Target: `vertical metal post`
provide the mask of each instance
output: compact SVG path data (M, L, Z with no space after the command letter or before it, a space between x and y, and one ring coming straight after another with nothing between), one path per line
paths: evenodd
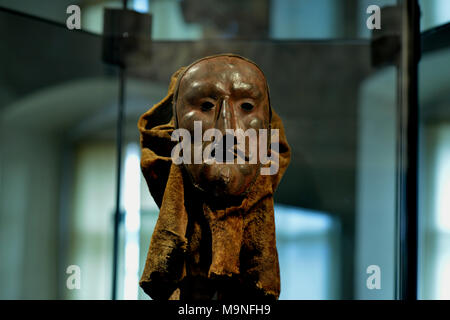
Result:
M119 249L119 243L120 227L122 220L121 200L122 174L122 156L123 134L123 123L125 104L125 69L124 65L119 65L119 97L118 106L117 129L117 139L116 143L117 149L117 170L116 177L117 175L116 188L116 199L114 221L113 249L112 292L112 300L116 300L117 298L118 269ZM127 9L127 0L123 0L123 9Z
M402 0L402 47L399 65L399 106L398 121L399 125L398 156L397 207L399 214L399 219L398 223L400 240L399 247L399 275L398 298L405 300L417 300L418 230L418 142L418 63L420 59L420 9L417 0Z

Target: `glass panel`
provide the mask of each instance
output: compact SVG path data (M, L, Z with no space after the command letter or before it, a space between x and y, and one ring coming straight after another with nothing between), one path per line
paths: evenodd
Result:
M380 70L362 82L359 91L358 142L356 185L357 185L355 238L356 254L355 276L356 296L360 299L395 299L396 277L397 234L396 225L396 185L397 111L396 106L397 102L396 93L392 88L396 88L397 76L397 71L393 66ZM382 290L369 290L366 282L368 278L367 268L372 265L379 266L382 274L381 283Z
M367 8L371 5L377 5L381 7L396 4L397 0L245 0L227 0L226 4L221 0L128 0L127 7L136 11L152 13L154 17L152 39L159 40L233 39L341 39L370 38L370 30L366 28ZM103 8L120 8L123 0L98 0L94 1L72 0L40 0L39 2L28 0L19 1L13 0L0 0L0 6L56 22L65 24L67 17L66 10L69 5L79 5L82 15L82 29L86 31L101 34L103 23ZM433 2L429 8L433 12L430 18L430 27L437 21L441 21L449 18L446 12L446 0L422 0L425 6L429 2Z
M171 74L181 66L186 66L199 57L222 52L234 52L254 60L265 72L270 86L272 105L283 120L292 152L291 164L275 196L278 245L283 290L280 299L394 299L396 284L396 150L397 120L396 95L397 73L394 67L375 69L371 66L370 42L348 42L344 45L332 42L258 42L223 41L204 42L153 42L153 57L145 66L128 70L127 110L128 134L138 141L136 126L139 116L165 96ZM147 225L149 229L156 221L156 209L147 190L143 186L141 196L147 204L141 210L142 226ZM299 227L297 236L291 240L290 231L284 229L295 215L299 226L311 220L326 224L321 228ZM381 290L367 288L367 280L373 272L370 266L378 266L382 274ZM140 268L143 269L151 233L142 227L146 240L142 240ZM291 270L303 270L300 275ZM135 84L137 91L130 91ZM284 208L290 208L287 215Z
M421 30L427 30L443 24L450 23L450 2L446 0L419 0L422 15L421 18Z
M275 205L277 234L277 246L280 263L281 282L282 292L279 299L296 300L304 299L313 300L339 299L340 295L339 279L339 268L335 267L340 265L339 256L339 243L340 227L338 221L328 214L320 212L282 205Z
M112 253L112 215L114 211L115 169L116 168L114 126L110 137L109 132L116 119L117 93L118 82L115 69L107 66L101 62L101 37L79 32L72 32L64 27L9 12L0 11L0 38L2 45L0 52L0 155L0 235L2 243L0 250L1 269L0 274L0 299L110 299ZM71 288L66 282L71 274L77 272L71 265L79 266L82 276L81 289Z

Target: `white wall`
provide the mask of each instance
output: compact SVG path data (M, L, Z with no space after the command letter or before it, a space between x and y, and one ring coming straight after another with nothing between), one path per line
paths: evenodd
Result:
M396 216L395 203L396 191L395 187L396 173L396 92L396 72L394 67L389 67L372 76L362 85L361 89L358 122L359 126L358 132L357 175L356 233L355 240L355 299L393 299L395 286ZM381 290L374 289L369 290L366 285L366 281L369 276L366 272L369 265L378 265L381 270Z

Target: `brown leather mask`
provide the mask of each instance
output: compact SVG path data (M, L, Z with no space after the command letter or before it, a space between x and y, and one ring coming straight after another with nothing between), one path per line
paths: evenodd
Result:
M270 129L270 112L269 99L266 81L263 73L254 63L237 56L228 55L209 57L205 58L189 66L179 78L174 97L174 114L176 114L176 126L189 131L191 137L190 150L190 163L184 165L194 186L216 197L227 198L242 195L256 179L261 164L257 158L250 164L250 144L257 145L259 129ZM257 135L255 140L247 137L243 148L238 149L237 140L232 134L240 129L244 132L249 129L254 129ZM209 129L216 129L220 132L220 136L203 141L202 136ZM211 158L218 161L207 162L203 156L208 147L211 152ZM194 124L197 120L201 127L200 135L195 133ZM196 152L201 150L199 161L194 158ZM199 150L195 149L194 136L198 143ZM238 156L243 160L238 163Z
M268 89L264 75L253 62L231 53L200 59L186 68L180 68L172 77L166 97L142 115L138 124L141 137L141 168L151 193L160 210L153 234L140 284L144 291L155 299L239 299L278 298L280 291L279 267L276 246L273 195L290 161L290 151L281 119L271 107ZM202 133L214 128L223 133L228 129L267 129L279 131L279 149L271 144L269 152L279 160L276 173L268 175L262 174L262 170L267 169L267 163L219 164L201 162L197 164L175 163L172 153L178 143L172 139L177 129L183 130L195 136L195 123L202 125ZM234 145L223 152L234 157L250 158L250 150L237 150ZM189 139L185 152L199 147ZM207 150L211 142L200 144L201 151Z

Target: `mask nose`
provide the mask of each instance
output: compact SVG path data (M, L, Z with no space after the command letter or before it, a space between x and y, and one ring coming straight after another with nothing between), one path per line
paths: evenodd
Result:
M219 112L216 123L216 128L221 131L224 135L226 134L225 130L227 129L231 129L235 130L236 128L236 121L233 108L229 105L228 99L223 99Z

